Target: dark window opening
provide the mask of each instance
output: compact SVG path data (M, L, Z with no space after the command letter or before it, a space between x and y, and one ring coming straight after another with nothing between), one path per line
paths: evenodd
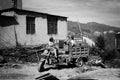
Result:
M26 20L26 33L29 34L35 34L35 17L28 17L27 15Z
M48 28L48 34L57 34L57 17L51 16L47 16L47 20Z

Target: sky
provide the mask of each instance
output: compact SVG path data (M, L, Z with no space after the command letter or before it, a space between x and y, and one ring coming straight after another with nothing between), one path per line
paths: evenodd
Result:
M23 8L26 9L31 10L38 11L42 12L47 13L58 15L64 16L68 17L68 20L77 21L82 22L80 23L95 22L103 23L109 25L120 27L120 0L24 0L22 1L23 3Z

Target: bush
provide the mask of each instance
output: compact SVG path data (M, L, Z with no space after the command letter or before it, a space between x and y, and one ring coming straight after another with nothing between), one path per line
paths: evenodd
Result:
M100 54L101 58L102 58L103 62L112 60L116 58L116 53L115 49L111 50L106 49L103 53Z
M105 50L105 41L103 36L101 35L97 37L95 43L96 47L100 50Z
M112 64L114 68L120 68L120 59L114 59L113 62L113 64Z
M106 65L109 67L114 68L120 68L120 59L112 59L114 60L106 61Z
M90 47L90 53L89 51L90 55L94 55L94 56L98 55L98 51L96 47L95 46L91 46L93 47Z

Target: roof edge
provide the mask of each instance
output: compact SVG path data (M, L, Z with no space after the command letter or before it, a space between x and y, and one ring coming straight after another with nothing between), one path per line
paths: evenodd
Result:
M22 12L26 11L24 12L30 12L34 13L47 15L60 17L67 18L68 18L68 17L56 15L51 14L47 13L39 12L28 10L23 9L11 8L7 8L9 9L5 9L0 11L1 13L11 11L24 11Z

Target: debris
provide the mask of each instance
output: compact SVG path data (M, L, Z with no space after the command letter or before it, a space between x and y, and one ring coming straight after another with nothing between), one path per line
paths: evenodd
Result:
M7 62L4 57L0 55L0 67L3 67L6 62L7 64Z
M46 74L45 74L41 76L36 78L35 80L60 80L51 74L49 73L48 73Z
M21 47L23 46L12 48L7 49L9 48L3 49L1 49L0 52L1 53L0 56L0 63L2 60L4 55L4 59L8 62L24 62L22 63L27 62L38 62L39 58L41 54L44 50L44 46L42 44L41 46L35 47Z

